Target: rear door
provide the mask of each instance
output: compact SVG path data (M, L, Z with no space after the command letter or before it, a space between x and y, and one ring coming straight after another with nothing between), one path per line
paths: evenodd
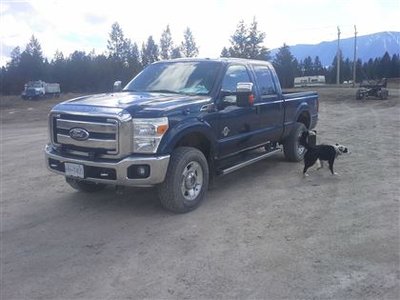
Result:
M276 82L274 82L274 77L269 67L266 65L259 64L261 65L253 65L254 75L255 73L257 87L255 103L256 113L258 123L257 126L262 130L261 134L264 141L278 141L283 133L284 119L284 100L280 93Z

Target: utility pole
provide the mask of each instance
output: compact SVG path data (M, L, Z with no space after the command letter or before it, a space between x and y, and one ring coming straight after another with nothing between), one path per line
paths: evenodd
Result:
M356 63L357 55L356 57L357 51L357 32L356 25L354 25L354 31L355 29L354 35L355 33L354 40L354 50L353 67L353 87L355 87L356 79Z
M337 69L336 80L336 84L339 85L340 83L340 34L341 34L339 26L337 26L338 36L337 53L336 60L337 58Z

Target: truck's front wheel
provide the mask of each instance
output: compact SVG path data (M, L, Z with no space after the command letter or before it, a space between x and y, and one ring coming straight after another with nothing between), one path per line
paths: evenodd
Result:
M296 122L292 130L289 135L284 142L283 145L284 154L287 160L294 162L296 162L301 161L304 157L305 152L306 150L299 142L299 138L301 137L302 133L306 131L307 129L304 124L297 122Z
M66 182L72 187L77 190L82 192L91 193L103 190L105 188L105 184L101 184L92 182L79 180L67 177L66 178Z
M179 147L173 151L166 176L165 181L158 186L158 193L161 204L167 209L174 212L181 213L189 212L197 207L205 197L208 189L209 177L209 170L207 161L203 153L197 149L189 147Z

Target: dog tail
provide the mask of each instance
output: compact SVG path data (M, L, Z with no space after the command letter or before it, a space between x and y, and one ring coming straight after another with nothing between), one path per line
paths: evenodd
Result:
M308 150L310 148L311 148L308 142L308 141L309 132L308 131L304 131L300 137L299 140L299 144L303 146Z

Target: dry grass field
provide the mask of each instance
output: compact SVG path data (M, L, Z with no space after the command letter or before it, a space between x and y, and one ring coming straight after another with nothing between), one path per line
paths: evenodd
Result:
M320 116L318 126L318 144L339 142L351 148L351 155L339 157L334 166L340 176L331 176L327 169L320 170L312 169L308 178L301 177L302 163L287 163L281 154L217 179L215 188L211 189L205 202L195 211L182 215L171 214L162 209L153 190L128 188L117 193L112 187L98 194L81 194L68 187L63 178L46 171L43 150L47 140L47 115L53 104L77 95L64 95L59 99L24 101L18 97L1 97L1 182L1 299L375 299L400 299L400 228L399 224L400 178L400 90L396 84L391 86L389 100L369 99L365 101L355 101L355 88L326 87L317 89L320 95Z

